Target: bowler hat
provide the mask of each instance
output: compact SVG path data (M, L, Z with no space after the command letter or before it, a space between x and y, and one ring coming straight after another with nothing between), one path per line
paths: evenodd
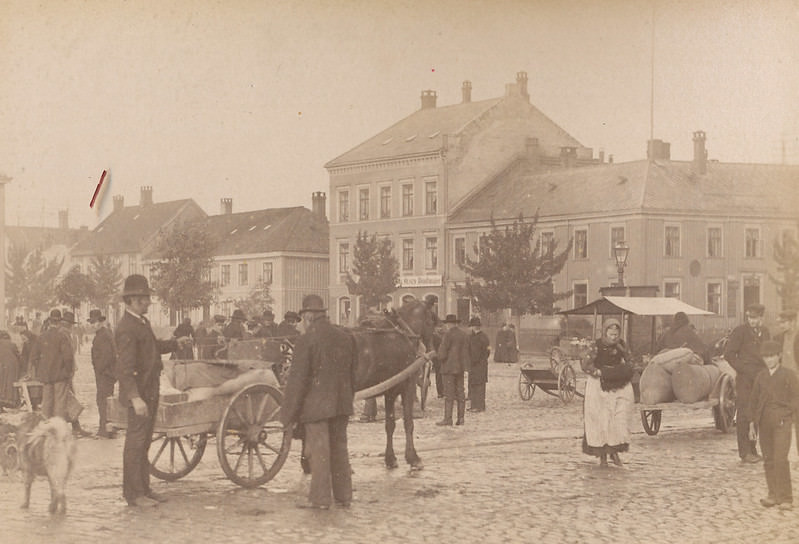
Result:
M481 321L479 317L475 316L470 319L469 323L469 327L480 327L481 325Z
M226 317L224 315L216 314L213 318L214 322L219 323L223 323L226 321Z
M232 319L237 320L245 321L246 320L246 316L245 315L241 309L235 309L231 317Z
M57 309L54 309L50 311L49 316L50 321L54 321L61 320L62 316L61 312Z
M148 296L153 294L153 292L149 287L147 278L142 275L134 274L129 276L125 279L122 296Z
M92 309L89 314L89 318L86 320L90 323L94 323L100 321L105 321L106 317L102 315L101 309Z
M760 355L763 357L778 355L782 355L782 347L779 342L770 340L762 343L760 347Z
M74 324L76 323L74 313L70 311L65 311L61 320L63 323Z
M460 321L455 314L447 314L443 322L444 323L450 323L455 324L460 323Z
M309 294L304 297L302 301L302 307L299 312L299 316L308 311L318 312L322 312L326 311L323 299L319 295L313 294Z
M267 309L266 311L265 309L262 315L264 319L271 319L273 320L275 316L272 310Z
M763 316L765 310L765 306L758 303L748 305L746 308L746 313L753 316Z
M292 311L287 311L284 316L285 321L293 320L291 321L297 321L299 320L299 316L296 312Z

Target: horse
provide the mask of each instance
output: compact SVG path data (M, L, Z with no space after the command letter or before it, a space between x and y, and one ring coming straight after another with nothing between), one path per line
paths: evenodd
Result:
M359 327L349 329L355 338L357 357L355 376L355 391L361 391L381 383L400 373L412 364L421 355L432 348L434 325L433 313L425 303L415 300L404 303L397 311L370 319ZM422 462L415 449L413 439L413 404L415 396L417 373L413 373L404 380L383 392L386 413L385 422L386 441L385 462L387 468L398 468L393 446L393 434L396 426L394 410L396 397L400 396L402 401L405 436L405 459L414 471L422 469Z

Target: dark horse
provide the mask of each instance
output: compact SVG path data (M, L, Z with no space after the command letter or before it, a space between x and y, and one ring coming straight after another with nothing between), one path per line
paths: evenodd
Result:
M381 383L398 374L413 363L421 354L432 349L432 340L434 329L433 312L422 302L414 300L406 303L397 311L370 319L360 327L351 329L356 341L357 351L356 379L355 390L360 391ZM403 418L406 441L405 446L405 460L414 469L422 469L422 462L416 452L413 441L413 407L417 377L416 373L382 393L385 401L385 428L387 439L384 462L389 469L398 467L393 445L393 436L395 425L394 407L397 396L401 397L403 409Z

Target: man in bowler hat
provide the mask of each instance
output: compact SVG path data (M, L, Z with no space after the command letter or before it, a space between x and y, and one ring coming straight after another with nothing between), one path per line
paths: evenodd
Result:
M115 336L118 353L117 376L119 380L119 402L127 408L127 428L123 453L123 495L130 506L155 506L165 499L150 489L150 466L148 455L159 399L159 380L162 367L161 354L175 351L191 340L186 337L167 340L157 340L149 322L145 316L151 303L151 290L144 276L133 274L125 279L122 296L125 306L125 312L118 324Z
M92 309L89 314L88 323L95 332L91 350L91 356L96 382L96 399L99 416L98 436L104 438L112 438L114 434L107 429L107 399L113 395L116 378L115 374L116 358L116 350L113 335L107 325L106 318L99 309Z
M46 418L57 416L69 422L68 407L68 397L71 390L71 383L75 368L74 352L68 332L59 326L62 318L61 312L57 309L53 309L48 316L50 325L34 345L31 355L31 364L35 377L43 383L43 394L41 406L42 415Z
M453 405L457 402L457 416L456 425L464 425L465 403L464 374L467 369L469 358L469 339L467 333L457 326L460 321L454 314L448 314L443 322L446 329L437 353L440 363L440 370L443 377L445 402L445 410L443 419L435 424L441 426L452 426Z
M470 361L468 382L469 380L469 391L470 407L469 411L476 412L481 412L485 411L485 399L486 383L488 379L488 360L490 353L490 341L487 335L481 329L481 322L480 318L475 316L470 319L469 326L471 333L469 336L469 355Z

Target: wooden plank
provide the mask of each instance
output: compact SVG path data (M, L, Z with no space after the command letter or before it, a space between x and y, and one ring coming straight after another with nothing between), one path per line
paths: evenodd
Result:
M642 411L663 410L671 410L680 408L695 409L709 409L719 404L718 399L712 399L710 400L702 401L695 403L685 403L677 402L661 403L648 405L640 404L636 404L635 408Z
M185 434L193 434L213 429L220 419L230 399L230 395L214 396L207 399L189 402L185 400L186 394L178 395L164 395L159 402L155 423L155 431L166 432L172 436L181 436ZM107 400L109 422L120 428L127 428L127 408L122 406L117 397L112 397ZM182 434L173 434L179 429Z

